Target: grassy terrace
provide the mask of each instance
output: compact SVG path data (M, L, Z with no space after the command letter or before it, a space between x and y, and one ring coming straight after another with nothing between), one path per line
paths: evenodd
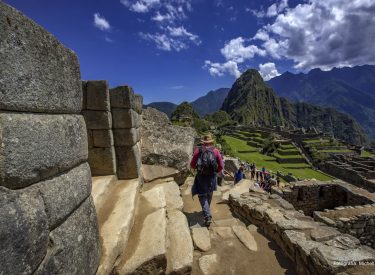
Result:
M362 151L361 156L362 157L373 157L374 155L370 152L366 151Z
M281 155L277 153L274 154L274 156L282 159L302 159L300 160L304 161L304 159L299 153L299 151L297 154L291 155Z
M331 149L329 150L319 150L319 152L326 153L350 153L353 151L349 150L343 150L345 149L341 150L337 150Z
M264 167L268 170L270 170L274 172L279 171L283 173L291 173L295 176L302 179L310 179L315 178L315 179L324 181L331 180L332 178L310 168L308 164L303 163L293 164L282 164L278 163L274 157L264 155L257 151L255 147L250 146L246 144L246 141L236 138L228 136L223 136L224 139L231 148L234 156L238 157L242 160L250 162L254 162L258 168ZM243 152L247 152L254 151L250 153L240 153Z
M303 143L309 144L314 143L328 143L331 141L327 140L313 139L309 140L303 140Z

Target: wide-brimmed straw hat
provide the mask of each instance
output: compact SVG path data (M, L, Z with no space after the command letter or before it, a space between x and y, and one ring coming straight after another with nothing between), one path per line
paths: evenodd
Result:
M205 134L202 138L201 142L205 144L209 144L214 142L213 138L212 138L211 134Z

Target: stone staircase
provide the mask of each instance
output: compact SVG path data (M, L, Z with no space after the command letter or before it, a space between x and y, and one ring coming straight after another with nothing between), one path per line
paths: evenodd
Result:
M93 177L92 194L96 208L98 219L101 243L101 261L97 271L97 275L114 274L190 274L193 260L193 245L186 217L182 212L183 204L179 188L172 178L162 179L142 185L140 179L126 180L117 180L116 176L107 176Z

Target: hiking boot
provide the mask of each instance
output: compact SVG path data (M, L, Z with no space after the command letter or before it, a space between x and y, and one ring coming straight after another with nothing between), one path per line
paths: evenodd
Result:
M204 222L206 227L209 227L212 222L212 221L211 217L205 217Z

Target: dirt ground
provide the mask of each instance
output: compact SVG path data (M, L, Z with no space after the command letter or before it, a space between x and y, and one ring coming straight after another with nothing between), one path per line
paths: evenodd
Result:
M229 227L234 224L241 224L245 226L240 220L233 216L228 205L222 202L220 192L217 192L212 201L211 208L213 218L213 222L209 228L210 232L212 249L207 252L194 251L194 262L192 274L197 275L203 274L199 267L198 261L201 256L213 254L217 254L218 258L218 262L211 271L212 274L246 274L259 275L296 274L293 262L283 255L281 249L272 241L263 235L260 229L251 232L257 244L258 248L256 252L248 250L239 240L234 234L223 238L213 233L215 227L222 226ZM191 227L198 226L203 226L203 220L201 212L201 208L197 196L193 200L190 195L183 196L184 204L184 212L187 217Z

